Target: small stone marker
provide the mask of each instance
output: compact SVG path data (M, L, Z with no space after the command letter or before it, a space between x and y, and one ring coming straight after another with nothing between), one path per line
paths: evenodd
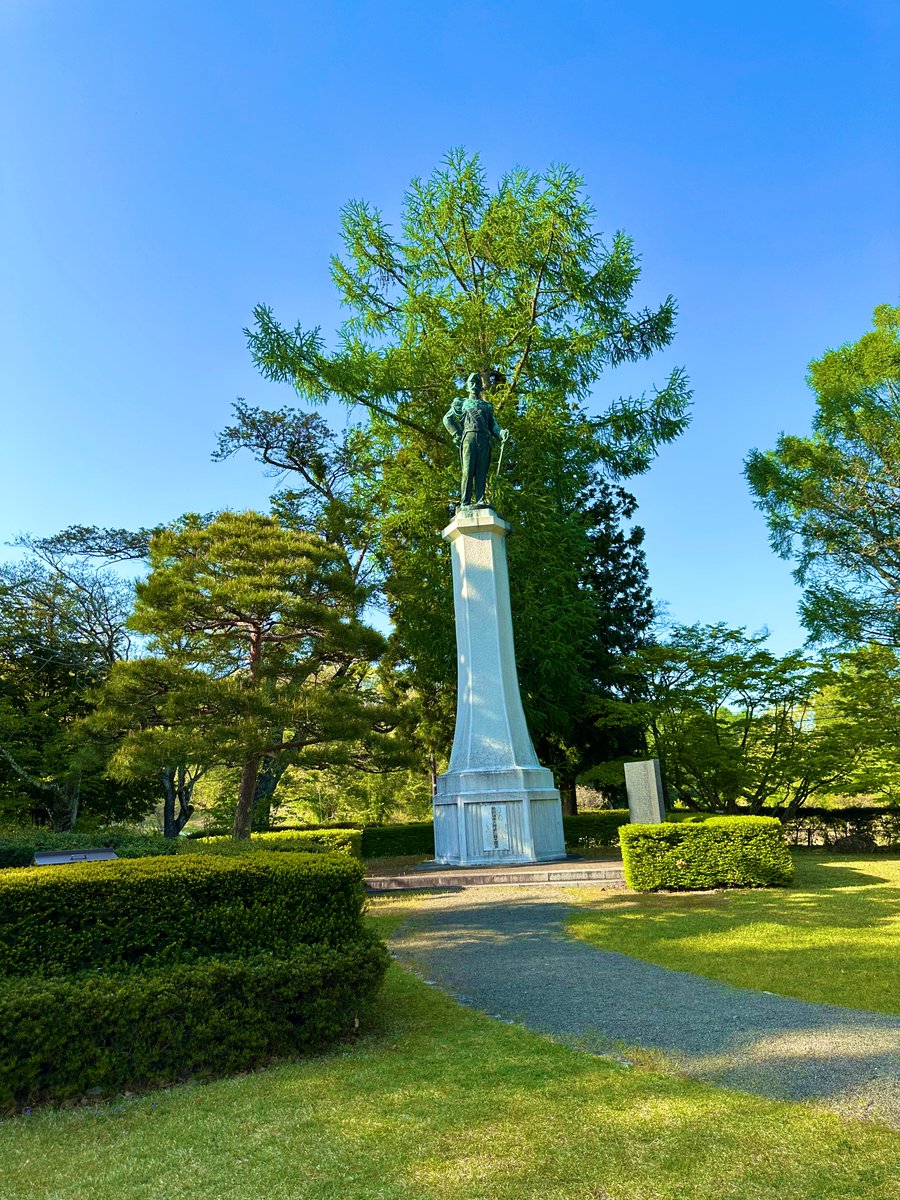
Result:
M644 761L625 763L624 767L630 819L632 823L661 823L665 821L665 805L659 759L651 759Z
M86 862L116 860L118 856L111 848L98 848L90 849L66 851L40 851L35 854L34 865L39 866L45 866L69 864L79 862Z

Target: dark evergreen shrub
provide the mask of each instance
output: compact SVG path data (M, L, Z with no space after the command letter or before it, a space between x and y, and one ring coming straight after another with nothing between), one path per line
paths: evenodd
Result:
M328 944L298 947L288 958L261 954L243 958L214 958L162 967L65 976L0 979L0 1110L11 1111L42 1100L58 1100L170 1082L193 1075L223 1075L323 1044L353 1028L363 1003L380 984L388 961L384 945L363 930L339 948Z
M618 832L621 826L629 822L629 813L627 809L603 809L584 812L563 817L563 828L566 847L574 850L581 849L599 848L618 845Z
M362 852L363 858L397 857L411 855L434 855L434 833L432 821L428 821L382 826L365 826L362 831Z

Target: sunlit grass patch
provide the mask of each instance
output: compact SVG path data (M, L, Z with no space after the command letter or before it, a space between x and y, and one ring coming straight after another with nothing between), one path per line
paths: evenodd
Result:
M900 1013L900 858L882 855L851 859L823 854L797 853L795 883L788 889L729 891L691 895L676 894L628 896L570 891L569 898L583 907L571 913L569 932L595 945L671 968L695 973L736 985L805 999L888 1013Z

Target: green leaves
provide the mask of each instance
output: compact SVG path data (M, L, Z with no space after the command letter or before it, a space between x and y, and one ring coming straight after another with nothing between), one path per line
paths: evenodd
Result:
M365 592L353 577L342 550L309 532L285 527L274 518L260 514L224 512L211 521L189 515L176 528L160 531L150 543L150 576L137 586L138 598L131 624L149 638L152 656L114 667L93 725L124 736L114 759L114 769L122 778L134 777L178 763L257 766L264 755L298 761L314 747L317 760L352 754L348 746L374 737L378 725L389 726L389 715L368 680L369 666L382 654L384 639L357 618Z
M785 886L793 880L793 865L780 822L770 816L713 817L697 824L624 825L619 832L626 879L629 887L637 891L713 889L722 887Z
M686 425L691 390L680 368L658 389L600 406L592 391L606 369L650 356L674 336L675 303L670 296L654 307L631 309L631 298L640 273L639 255L624 231L603 239L579 174L561 164L539 174L517 166L491 187L479 158L455 148L429 177L412 180L394 228L369 201L351 201L342 212L343 253L332 261L332 276L348 315L327 350L318 330L282 327L265 305L257 308L249 342L254 360L267 378L290 383L309 404L340 400L358 420L343 498L353 516L337 534L351 559L367 558L393 622L391 660L429 715L428 746L441 754L451 732L455 654L449 560L439 536L458 491L458 456L441 420L469 372L481 371L499 425L511 431L500 477L490 480L490 500L515 526L509 549L520 672L528 715L538 741L558 760L574 761L571 746L579 722L584 746L594 735L582 719L605 645L623 642L621 612L614 615L598 599L616 587L590 588L585 579L601 570L591 548L599 531L620 551L603 569L635 584L631 649L646 623L645 570L638 547L615 542L618 512L591 513L594 490L648 468L660 446L678 436ZM300 430L309 415L254 411L240 405L222 443L224 453L245 446L269 466L283 465L303 479L303 512L311 515L314 491L333 509L333 501L316 482L312 450L297 454L286 443L287 430Z
M772 802L795 807L814 794L833 789L849 779L861 750L847 718L820 719L817 704L821 691L836 679L833 669L797 652L778 658L764 647L766 635L753 635L721 625L676 627L667 642L640 649L634 660L635 670L645 678L645 698L635 708L635 717L646 724L653 753L659 757L670 789L689 806L712 812L759 811Z
M775 552L796 562L795 576L805 590L800 614L814 639L850 644L872 640L900 646L900 620L897 603L900 582L900 310L884 304L875 309L873 330L811 363L808 379L818 401L811 437L781 435L773 451L751 451L744 468L756 505L764 512Z

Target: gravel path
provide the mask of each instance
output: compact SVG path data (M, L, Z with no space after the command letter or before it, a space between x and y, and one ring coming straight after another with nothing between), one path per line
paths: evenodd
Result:
M900 1018L751 991L652 965L566 937L567 902L545 894L473 889L448 896L432 897L399 928L393 940L394 952L420 975L485 1013L602 1053L627 1058L627 1046L661 1051L669 1067L692 1077L778 1099L815 1101L852 1116L873 1118L900 1128Z

